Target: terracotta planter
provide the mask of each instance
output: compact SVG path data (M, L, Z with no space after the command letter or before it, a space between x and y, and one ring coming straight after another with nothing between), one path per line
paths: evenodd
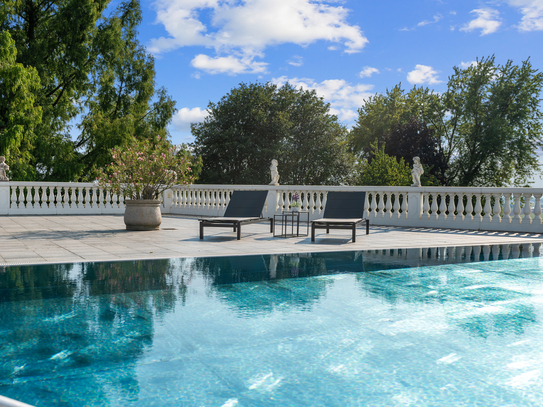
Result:
M158 230L162 220L160 206L162 201L158 200L126 200L125 202L126 208L125 209L124 220L127 230Z

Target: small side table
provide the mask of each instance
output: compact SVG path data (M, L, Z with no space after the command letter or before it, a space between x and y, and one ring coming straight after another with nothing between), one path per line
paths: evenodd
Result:
M309 236L309 211L285 211L278 215L274 215L274 237L281 237L285 238L290 237ZM302 223L302 231L305 221L305 234L300 232L300 223ZM281 232L279 235L277 231L279 223L281 226Z

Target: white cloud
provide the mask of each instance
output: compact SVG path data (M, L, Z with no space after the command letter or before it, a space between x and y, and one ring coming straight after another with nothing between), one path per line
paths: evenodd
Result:
M315 90L318 96L323 97L325 101L331 105L331 113L337 115L340 120L349 122L358 116L357 109L364 105L366 99L374 94L372 91L374 85L360 84L353 85L342 79L337 79L325 80L319 83L312 79L304 78L289 78L283 76L278 78L273 78L272 82L280 86L288 82L292 85L299 88L302 87L308 90Z
M173 118L172 122L175 130L185 132L190 130L190 123L202 122L208 114L208 111L204 109L200 109L199 107L193 108L187 108L185 107L177 111Z
M349 10L341 6L333 6L334 1L312 0L246 0L242 2L227 0L158 0L155 4L157 11L157 22L162 23L170 36L151 40L149 51L155 54L186 46L203 46L212 47L219 51L228 52L234 48L248 54L261 51L271 45L292 43L304 46L316 41L323 40L343 45L347 53L358 52L369 42L358 26L349 24L347 20ZM209 16L209 24L201 18L204 13Z
M423 26L436 23L442 19L443 18L441 14L437 14L433 16L433 21L431 20L425 20L418 23L417 26Z
M266 72L267 63L259 62L255 62L252 56L246 56L238 58L233 56L221 57L217 57L213 58L203 54L199 54L191 61L191 65L196 68L211 74L225 73L231 75L245 73L262 73Z
M478 17L462 27L459 31L464 31L469 32L477 29L481 29L481 36L493 33L498 29L502 22L499 19L499 11L487 8L486 8L484 9L476 9L469 12L471 13L477 14Z
M303 59L301 56L295 55L288 61L287 62L291 65L298 67L303 65Z
M373 67L365 66L362 70L359 75L361 78L370 77L375 73L379 74L379 70L378 69Z
M459 65L460 68L462 69L466 69L471 66L475 66L477 65L477 61L472 61L468 62L461 62Z
M443 82L438 79L437 75L437 71L436 71L430 66L428 66L417 64L414 70L409 72L407 76L408 82L412 84L437 84Z
M543 30L543 0L508 0L508 2L511 6L519 8L523 16L519 25L518 28L521 31L532 31Z

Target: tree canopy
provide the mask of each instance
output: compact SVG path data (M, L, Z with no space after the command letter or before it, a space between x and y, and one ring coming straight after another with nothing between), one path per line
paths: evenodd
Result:
M338 122L337 117L329 113L329 105L313 91L298 89L287 83L281 87L271 83L261 84L241 84L216 103L209 102L208 115L204 121L191 126L195 140L193 145L196 154L203 158L203 168L200 178L201 183L240 184L266 184L270 182L269 168L272 158L279 161L280 184L336 184L344 182L351 173L352 160L347 151L347 129Z
M53 180L60 181L93 179L96 169L109 162L111 147L127 145L135 141L157 135L167 136L166 127L173 115L175 104L163 89L155 90L154 60L138 42L137 27L142 20L139 0L125 0L108 16L104 15L109 0L6 0L2 9L4 17L0 23L1 30L10 34L17 50L16 62L29 69L33 67L39 78L39 87L31 92L36 104L42 111L42 120L34 125L33 132L26 131L28 142L21 154L26 170L17 175L19 180Z
M543 74L532 67L528 59L519 66L510 61L503 65L496 64L494 57L478 59L473 65L463 69L454 66L454 74L449 78L446 92L438 94L426 89L415 87L406 94L399 84L384 95L375 95L359 111L359 118L350 135L351 148L362 158L370 157L372 143L387 144L386 139L401 129L407 143L415 144L420 132L407 131L411 121L425 123L432 132L438 143L436 149L438 161L422 163L431 165L431 172L443 167L445 175L442 179L438 173L434 173L440 182L446 185L477 186L494 186L523 185L539 168L536 152L542 145L540 96L543 85ZM404 155L387 150L391 154L411 160ZM442 164L441 154L446 162Z

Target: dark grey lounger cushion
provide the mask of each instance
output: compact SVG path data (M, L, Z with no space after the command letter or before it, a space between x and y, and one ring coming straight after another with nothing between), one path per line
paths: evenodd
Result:
M258 218L261 216L267 197L268 191L234 191L229 202L223 217L235 218L244 217L254 217Z
M359 219L364 218L364 214L365 192L336 192L332 191L328 193L323 219L336 219L355 218Z

